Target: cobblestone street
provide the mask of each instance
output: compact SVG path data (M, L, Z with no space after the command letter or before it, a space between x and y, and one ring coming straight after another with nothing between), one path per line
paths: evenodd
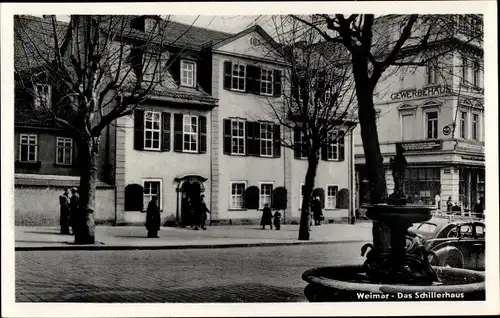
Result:
M303 292L306 283L300 278L303 272L312 267L345 264L359 264L364 260L360 255L361 243L344 243L338 244L212 249L134 251L28 251L16 252L16 302L225 302L297 302L306 301Z

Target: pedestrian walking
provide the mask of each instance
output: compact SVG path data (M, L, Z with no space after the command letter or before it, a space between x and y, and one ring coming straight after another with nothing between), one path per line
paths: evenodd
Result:
M484 214L484 198L482 197L480 197L479 202L475 204L474 212L476 217L483 218Z
M152 200L149 203L147 208L146 217L146 221L145 225L148 232L148 238L158 238L158 232L160 229L160 219L159 204L159 200L158 196L153 196Z
M456 201L455 204L451 207L451 211L454 212L461 212L461 207L459 206L458 205Z
M80 211L80 207L79 196L78 191L76 187L73 187L71 190L72 195L70 199L70 225L72 229L72 235L76 235L78 231L80 226L79 218L81 214Z
M281 217L281 213L276 209L275 214L274 212L273 220L274 226L276 230L280 230L280 226L281 226L280 222Z
M447 207L447 212L451 212L452 210L453 205L452 202L452 198L450 195L446 203Z
M265 229L265 226L268 225L270 226L270 229L272 229L272 218L273 216L270 208L268 204L266 203L264 206L261 219L261 223L262 229Z
M202 229L205 230L206 230L206 226L205 225L207 218L207 213L210 213L209 209L208 209L206 204L204 201L204 195L202 195L201 194L198 208L199 210L200 224L199 224Z
M321 202L319 197L315 197L312 204L313 214L313 218L316 226L317 225L321 225L321 220L322 222L323 216Z
M69 190L65 187L63 194L59 196L60 210L60 233L65 235L70 234L69 224L70 210L70 205Z

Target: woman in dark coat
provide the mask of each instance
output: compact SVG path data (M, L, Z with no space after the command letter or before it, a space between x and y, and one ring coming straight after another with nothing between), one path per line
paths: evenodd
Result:
M323 216L321 202L318 196L313 201L312 208L313 212L313 216L315 224L316 225L321 225L321 221Z
M272 216L273 218L272 212L268 204L265 204L264 209L263 207L263 212L261 220L261 223L260 223L263 229L265 229L265 226L268 225L270 226L270 229L272 229Z
M154 196L150 202L149 202L146 214L146 228L148 232L148 238L158 238L158 232L160 228L160 214L159 210L158 197Z
M204 230L206 230L206 226L205 225L207 218L207 213L210 213L210 211L204 201L204 195L201 195L198 208L200 210L198 211L200 222L200 227Z

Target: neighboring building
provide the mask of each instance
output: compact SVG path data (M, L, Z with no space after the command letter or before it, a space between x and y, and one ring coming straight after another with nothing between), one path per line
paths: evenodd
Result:
M16 85L15 89L14 112L14 151L15 172L14 176L15 194L15 223L21 225L36 225L59 224L59 197L65 188L79 187L78 156L75 144L71 136L65 131L54 124L50 117L42 111L41 103L52 103L53 97L57 92L53 86L33 81L24 82L27 86ZM114 190L113 163L114 145L110 131L106 129L100 145L98 170L99 180L97 186L97 208L100 212L96 217L96 222L114 222ZM26 34L32 41L40 40L40 34L52 34L52 23L41 18L26 16L21 16L22 24L25 28ZM33 70L44 70L46 67L33 59L26 59L27 55L22 53L16 39L15 52L15 60L16 76L27 76L28 66ZM62 23L61 27L63 31L66 25ZM40 50L47 46L39 45Z
M467 35L482 33L482 21L479 16L468 15L466 16L454 16L458 31L454 34L456 39L464 40L464 49L460 51L456 50L445 55L425 67L419 67L415 73L402 67L394 74L381 81L376 88L375 99L378 116L377 123L380 144L385 166L388 192L392 192L394 184L391 172L388 167L390 158L394 157L397 142L403 144L408 165L406 171L404 191L413 201L428 204L436 204L435 199L439 194L442 208L446 210L446 202L449 197L465 209L472 209L479 198L485 196L485 167L484 148L485 144L483 78L483 45L477 41L467 41ZM358 129L356 133L355 157L356 167L357 206L369 201L369 187L363 170L364 162L363 149ZM465 18L470 20L465 24Z

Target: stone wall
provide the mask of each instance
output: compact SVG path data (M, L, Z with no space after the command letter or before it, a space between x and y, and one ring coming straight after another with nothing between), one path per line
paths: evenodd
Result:
M59 204L59 197L63 192L63 187L31 186L16 186L14 196L15 218L15 225L24 226L59 226L59 215L60 211ZM115 196L113 188L98 188L96 195L96 214L95 218L97 224L113 224L115 217Z

